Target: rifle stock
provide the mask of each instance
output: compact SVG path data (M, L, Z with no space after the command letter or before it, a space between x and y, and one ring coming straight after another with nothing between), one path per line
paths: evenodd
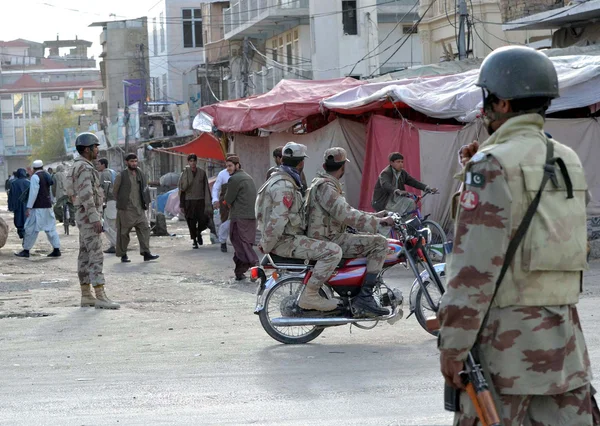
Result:
M465 364L466 369L464 373L466 380L466 386L467 392L476 410L477 414L482 426L501 426L500 420L491 391L489 390L489 386L484 376L480 365L475 360L470 351Z

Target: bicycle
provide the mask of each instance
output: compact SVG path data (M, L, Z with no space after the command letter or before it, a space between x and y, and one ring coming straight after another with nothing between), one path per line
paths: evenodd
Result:
M431 260L438 263L444 263L446 258L446 251L445 246L447 243L447 236L442 227L435 221L428 219L429 215L422 216L421 211L421 202L428 194L432 194L431 190L426 190L419 196L409 193L407 196L415 201L416 209L406 212L400 216L403 223L416 218L420 223L420 229L425 228L429 229L430 233L430 238L425 247ZM399 235L397 230L393 229L392 228L388 238L399 240L401 239L401 235Z

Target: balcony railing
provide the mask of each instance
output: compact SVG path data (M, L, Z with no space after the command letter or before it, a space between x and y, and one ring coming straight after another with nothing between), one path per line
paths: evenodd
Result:
M223 10L224 22L224 31L226 35L249 23L255 22L261 17L265 17L273 15L277 15L280 11L288 12L292 10L300 10L305 9L308 13L309 0L239 0L231 2L231 7Z

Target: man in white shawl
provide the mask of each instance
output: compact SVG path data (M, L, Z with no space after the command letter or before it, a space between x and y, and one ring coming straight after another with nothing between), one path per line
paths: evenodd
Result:
M54 249L47 257L61 257L59 236L56 230L56 221L54 213L52 209L51 192L51 186L53 183L51 176L43 170L43 162L40 160L35 160L32 165L34 172L30 180L29 196L26 206L26 219L24 229L23 249L20 253L15 253L15 256L29 258L31 249L35 243L39 232L43 230Z

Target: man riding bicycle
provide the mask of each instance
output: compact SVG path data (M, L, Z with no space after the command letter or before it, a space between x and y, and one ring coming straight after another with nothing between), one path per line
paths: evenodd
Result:
M422 191L428 190L434 193L438 192L438 188L431 188L408 174L404 168L404 156L398 152L394 152L389 155L389 161L390 165L381 172L375 186L372 201L372 207L377 211L387 210L401 214L410 211L415 210L416 206L414 200L405 189L405 186L410 186Z

